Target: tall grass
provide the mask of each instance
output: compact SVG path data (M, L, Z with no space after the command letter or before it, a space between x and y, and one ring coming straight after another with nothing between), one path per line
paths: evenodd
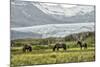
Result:
M11 65L15 66L18 65L30 65L45 64L50 64L65 63L80 62L85 62L85 61L89 62L90 61L94 61L95 59L95 55L94 48L90 48L86 50L81 50L78 48L75 48L71 49L66 50L68 51L63 51L62 49L59 51L53 52L52 49L40 50L33 50L32 52L28 52L24 53L23 52L19 53L18 51L18 53L14 51L12 51L11 60Z

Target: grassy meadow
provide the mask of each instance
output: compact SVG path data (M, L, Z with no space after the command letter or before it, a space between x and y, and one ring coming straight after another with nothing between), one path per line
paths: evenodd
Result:
M53 51L52 49L55 44L55 40L54 38L44 39L30 39L18 40L14 40L15 43L16 44L11 47L11 66L13 67L27 65L34 65L47 64L51 64L66 63L81 62L88 62L95 61L95 44L94 40L95 40L93 35L88 36L85 40L87 42L88 46L88 48L86 49L82 49L82 51L78 45L76 45L76 41L75 40L71 40L69 39L64 41L65 44L66 42L67 49L65 52L62 48L58 51ZM22 51L23 43L31 43L32 45L32 50L33 48L32 52L24 52Z

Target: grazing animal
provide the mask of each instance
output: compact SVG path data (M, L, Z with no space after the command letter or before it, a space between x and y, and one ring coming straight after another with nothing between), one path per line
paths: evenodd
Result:
M82 50L82 46L84 49L87 49L87 43L85 42L77 41L77 45L79 45Z
M64 48L62 49L66 50L66 44L64 43L56 43L53 48L53 50L54 52L56 48L58 52L59 50L59 48Z
M32 50L32 46L27 44L26 43L23 47L23 52L31 52Z

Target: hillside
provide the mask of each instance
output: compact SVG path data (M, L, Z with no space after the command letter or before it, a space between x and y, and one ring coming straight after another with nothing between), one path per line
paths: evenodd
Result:
M75 5L74 7L68 8L63 7L63 5L66 5L64 4L63 3L62 7L59 7L60 4L56 4L56 6L53 6L53 3L52 5L48 5L51 3L47 3L47 4L37 2L37 3L26 1L13 1L11 0L11 28L18 27L26 27L38 25L51 24L63 24L67 23L65 24L70 23L84 23L82 22L86 23L88 22L92 23L90 22L95 22L94 14L95 10L94 12L94 6L81 6L81 5L79 6ZM70 6L69 4L68 6Z
M13 33L11 32L11 36L13 36L10 38L16 39L17 37L17 40L19 36L20 38L18 39L23 39L23 37L31 38L33 37L33 39L36 38L41 38L56 37L63 37L67 36L71 34L85 32L89 32L87 31L91 32L94 31L94 25L96 24L92 23L75 23L71 24L51 24L41 25L28 27L24 27L14 28L10 28L12 29L10 30L14 32L14 31L17 33ZM34 34L36 35L34 38L34 35L32 37L28 36L33 33ZM21 37L20 34L16 34L20 32L22 35Z
M57 42L68 42L66 43L70 42L74 42L78 40L76 37L80 37L78 38L83 37L83 41L86 41L90 46L93 45L94 45L95 41L95 33L93 32L81 32L83 33L72 34L68 36L64 37L60 38L62 37L59 38L59 37L54 38L56 37L43 38L39 38L35 39L31 38L27 39L29 38L23 39L12 40L10 41L14 42L14 46L20 46L24 44L29 43L33 45L46 45L55 44ZM83 35L84 33L84 37Z

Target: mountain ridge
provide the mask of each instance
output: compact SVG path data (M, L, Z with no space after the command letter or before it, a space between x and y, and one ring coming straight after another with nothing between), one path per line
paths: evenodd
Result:
M51 24L58 24L73 23L80 23L85 22L83 23L91 22L95 22L94 15L94 10L91 12L80 15L82 14L79 14L79 13L73 16L67 17L63 15L54 15L56 14L53 15L47 14L40 10L40 9L33 5L34 3L35 2L30 2L18 1L15 1L11 2L11 25L12 29L14 27L25 27L38 25Z

